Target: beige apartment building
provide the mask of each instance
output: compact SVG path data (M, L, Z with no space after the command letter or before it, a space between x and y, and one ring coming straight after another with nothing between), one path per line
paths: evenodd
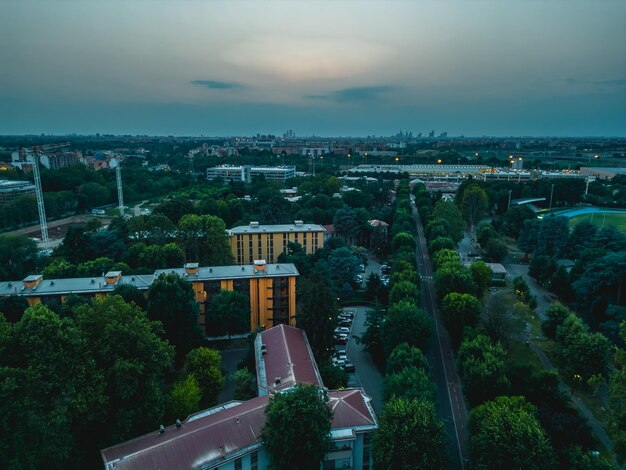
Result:
M308 255L323 247L326 230L323 226L315 224L308 224L296 219L293 224L262 225L257 222L252 222L248 225L235 227L227 231L229 237L232 253L238 265L252 264L256 260L264 260L268 263L274 263L282 253L287 251L289 241L299 243Z

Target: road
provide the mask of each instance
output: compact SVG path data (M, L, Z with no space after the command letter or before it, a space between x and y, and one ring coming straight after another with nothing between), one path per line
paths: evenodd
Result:
M418 272L422 280L422 304L425 312L432 317L435 328L435 336L427 355L434 381L437 386L437 402L440 413L443 419L449 439L446 449L448 468L457 468L464 469L469 457L467 446L468 436L467 426L468 418L467 408L465 403L460 379L457 372L453 350L449 337L438 312L433 272L423 228L412 198L413 213L417 223L418 234L416 251Z
M378 417L382 411L383 399L383 378L377 367L373 362L369 353L363 351L362 346L356 342L356 338L363 335L366 329L365 327L366 313L369 307L345 307L343 311L352 311L355 315L352 325L351 333L347 347L347 353L348 357L355 366L355 374L349 374L349 379L348 386L353 387L361 387L372 400L371 404Z

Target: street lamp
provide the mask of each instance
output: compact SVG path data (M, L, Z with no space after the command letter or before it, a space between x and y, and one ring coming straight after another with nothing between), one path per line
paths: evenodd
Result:
M508 199L507 212L510 208L511 198L512 190L509 190L508 193Z
M550 202L549 209L551 212L552 208L553 196L554 188L555 184L552 184L551 187Z

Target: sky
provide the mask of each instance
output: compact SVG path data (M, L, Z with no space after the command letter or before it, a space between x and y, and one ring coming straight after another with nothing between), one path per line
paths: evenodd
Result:
M227 135L278 134L293 129L297 135L346 136L389 135L402 131L472 136L626 136L626 0L406 0L402 1L228 0L1 0L0 5L0 134L126 134L223 136Z

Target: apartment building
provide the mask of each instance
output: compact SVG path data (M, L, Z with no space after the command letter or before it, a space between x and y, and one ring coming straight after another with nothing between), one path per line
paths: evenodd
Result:
M249 298L251 332L259 328L270 328L279 324L295 324L296 304L296 278L299 274L295 266L289 263L277 264L267 264L261 260L247 266L227 266L199 267L197 263L187 263L184 268L158 270L150 275L124 275L119 271L112 271L97 277L58 279L44 279L43 274L31 275L20 281L10 281L0 282L0 296L9 296L14 295L26 298L30 305L41 303L45 305L55 302L63 304L69 295L75 295L91 299L100 299L112 293L117 285L131 285L146 293L156 278L161 274L174 273L192 284L200 312L199 323L205 334L211 336L212 332L207 327L210 323L207 317L210 313L208 307L213 297L222 290L241 292Z
M305 224L302 220L297 220L292 224L263 225L258 222L251 222L246 226L237 226L227 231L231 248L231 252L239 265L251 264L256 259L263 259L271 263L275 262L282 253L287 253L289 241L299 243L307 254L311 254L323 247L326 229L322 225L312 224Z
M267 180L285 182L287 179L296 177L296 166L275 166L277 167L252 166L221 165L216 167L207 168L206 173L207 180L210 181L220 178L229 181L242 181L247 183L251 182L253 177L263 176Z
M117 445L101 450L105 470L137 470L156 467L162 470L256 470L269 468L270 458L259 436L265 424L265 411L273 394L287 392L299 383L317 386L327 399L327 404L333 411L331 426L331 446L322 463L323 469L372 469L371 436L379 426L369 397L359 388L326 391L304 331L284 324L259 333L255 342L255 354L259 395L245 402L231 401L194 414L183 421Z

